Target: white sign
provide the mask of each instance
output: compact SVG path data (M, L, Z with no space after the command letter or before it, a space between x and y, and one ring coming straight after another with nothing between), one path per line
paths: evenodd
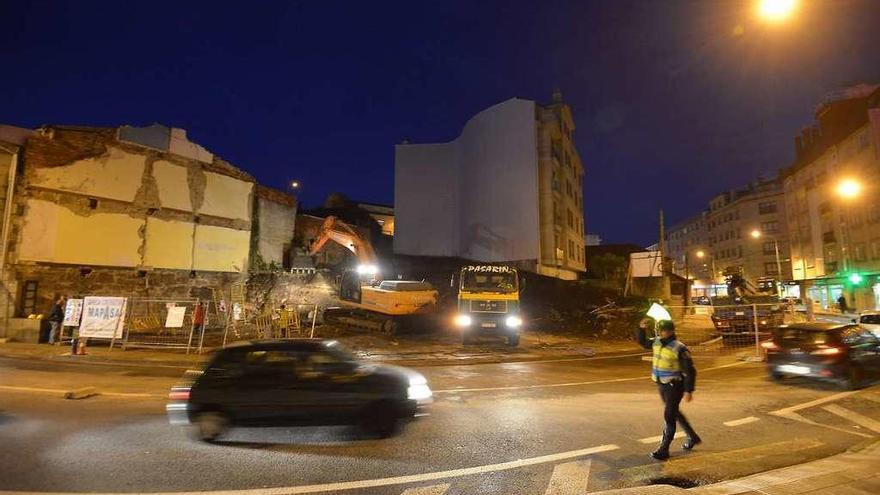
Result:
M90 297L84 299L82 318L79 329L79 336L83 337L112 339L113 338L121 338L126 312L126 297Z
M242 308L240 304L236 302L237 303L233 303L233 318L236 322L237 321L241 320L242 316Z
M68 299L65 308L63 326L79 326L83 308L83 299Z
M662 257L660 251L641 252L631 253L630 258L630 271L632 277L659 277L663 276L662 269Z
M186 307L182 306L175 306L173 307L167 307L167 314L165 324L165 328L182 328L186 311Z

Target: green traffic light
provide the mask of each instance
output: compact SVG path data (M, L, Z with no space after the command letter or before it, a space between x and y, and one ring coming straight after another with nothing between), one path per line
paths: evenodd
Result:
M852 273L854 274L849 275L848 279L852 284L857 285L861 283L863 279L861 275L857 273Z

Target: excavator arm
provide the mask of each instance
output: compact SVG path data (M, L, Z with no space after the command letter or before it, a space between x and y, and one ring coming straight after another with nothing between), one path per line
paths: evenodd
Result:
M352 252L357 257L358 261L361 265L371 265L375 266L377 262L377 257L374 249L370 242L355 229L335 216L328 216L323 223L319 231L318 236L312 244L309 255L314 256L321 250L328 241L333 241L341 245Z

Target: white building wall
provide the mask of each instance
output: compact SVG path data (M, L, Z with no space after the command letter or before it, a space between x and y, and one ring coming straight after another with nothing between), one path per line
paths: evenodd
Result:
M458 256L479 261L494 262L539 259L538 182L535 103L529 100L511 99L480 112L466 124L460 136L450 143L421 145L398 145L396 149L395 208L397 213L394 251L401 254L436 256Z

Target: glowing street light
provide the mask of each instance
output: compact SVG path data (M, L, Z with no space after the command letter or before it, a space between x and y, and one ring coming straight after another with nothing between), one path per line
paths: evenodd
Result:
M291 180L290 187L293 189L298 189L300 186L300 182L296 180L292 181Z
M695 254L699 259L703 259L705 256L705 252L701 250L697 250Z
M761 237L762 235L761 231L757 229L755 229L750 232L751 237L757 239Z
M842 179L837 186L836 191L839 196L844 199L853 199L857 197L861 194L862 187L861 183L853 179Z
M797 7L798 0L759 0L758 5L758 15L764 20L770 22L782 22L791 16Z

